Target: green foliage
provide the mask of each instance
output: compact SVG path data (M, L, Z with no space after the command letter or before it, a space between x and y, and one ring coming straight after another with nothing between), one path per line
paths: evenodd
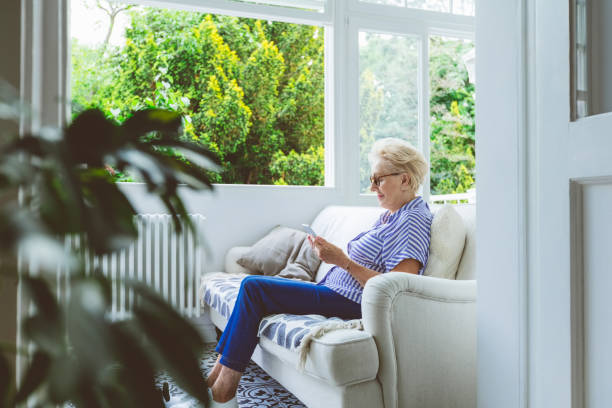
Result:
M475 94L474 85L468 82L468 75L461 58L466 53L473 48L473 43L434 37L430 38L430 110L431 114L430 129L430 174L432 194L461 193L473 188L475 183Z
M71 91L72 99L72 108L74 112L79 112L92 107L98 107L108 112L113 106L112 102L114 90L113 86L116 73L116 68L120 56L117 51L117 49L109 48L106 54L99 48L92 48L88 46L80 44L77 39L73 39L72 44L71 62L72 66L72 87Z
M111 306L111 281L96 273L85 273L84 254L103 254L126 249L137 235L134 207L110 176L106 167L110 164L120 172L130 171L140 175L150 192L160 199L168 213L172 215L176 231L180 232L183 225L194 230L178 190L179 184L195 191L212 188L206 169L218 162L216 156L201 146L181 140L181 115L167 110L149 109L132 112L121 124L109 118L99 110L91 109L79 113L66 129L4 140L0 150L0 257L4 260L0 273L18 277L29 294L34 306L21 323L26 340L32 343L34 350L18 390L14 389L6 358L0 353L0 403L4 406L17 406L36 393L36 406L62 406L69 402L76 407L163 407L162 394L155 386L155 377L160 370L165 370L189 393L206 405L209 399L199 368L199 359L203 343L198 331L146 285L120 278L135 296L133 317L123 322L114 322L109 317ZM71 270L67 278L69 298L60 303L55 292L59 268ZM17 106L0 100L0 118L16 121L21 117L5 107ZM64 244L64 236L78 236L82 252L75 254ZM4 261L16 258L18 252L21 265L20 269ZM36 265L37 276L28 275L29 265ZM166 148L180 151L182 157L166 153ZM3 94L0 82L0 99Z
M323 148L324 132L324 91L323 42L322 29L318 27L150 8L136 8L131 11L131 26L125 30L125 47L102 54L94 50L84 51L78 48L73 54L75 108L97 105L112 113L118 119L122 119L130 110L154 106L172 109L184 114L187 137L216 153L220 158L223 171L218 174L209 174L213 181L222 183L269 184L280 182L280 173L271 171L276 152L309 156L310 148ZM320 165L318 177L310 176L291 178L297 180L323 180L324 165ZM93 68L105 71L98 79L92 76ZM101 90L93 98L90 91L93 86Z
M314 159L324 143L324 56L323 28L319 27L160 9L136 7L131 10L131 25L125 32L126 43L123 47L107 48L104 52L73 44L73 105L75 110L97 105L120 121L132 110L157 106L183 113L186 137L216 153L221 160L222 172L209 174L212 181L220 183L271 184L322 184L324 179L324 160ZM475 182L474 135L474 85L469 83L461 57L473 47L472 43L432 36L429 43L430 69L430 178L432 194L463 192L473 187ZM367 34L360 48L360 178L363 192L368 188L369 165L367 155L373 142L381 137L401 137L418 146L418 43L413 37ZM308 163L306 174L300 175L286 167L288 162ZM131 175L117 174L115 180L130 179ZM313 175L315 163L320 166Z
M305 153L300 154L292 150L287 156L280 150L275 155L271 167L272 174L275 180L275 184L282 185L323 185L324 181L324 176L321 171L324 166L324 148L321 146L316 148L312 147Z
M374 141L383 138L391 137L405 139L418 147L418 39L407 36L392 36L375 33L361 33L360 38L360 182L362 192L369 191L370 168L367 157Z

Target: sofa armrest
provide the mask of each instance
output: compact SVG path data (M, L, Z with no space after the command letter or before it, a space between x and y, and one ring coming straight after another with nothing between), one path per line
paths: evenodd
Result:
M249 250L252 248L249 246L239 246L230 248L226 254L225 261L225 272L233 274L238 274L243 273L250 274L251 272L237 263L237 260Z
M397 272L391 272L371 278L365 286L362 301L364 329L373 335L378 349L380 363L378 377L382 387L385 408L395 408L405 406L437 406L476 407L476 281L461 281L442 279Z

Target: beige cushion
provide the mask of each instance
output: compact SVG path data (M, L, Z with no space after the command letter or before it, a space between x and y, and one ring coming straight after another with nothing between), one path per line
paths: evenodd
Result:
M376 343L372 335L365 331L354 329L341 329L326 333L320 337L312 339L303 372L312 377L320 379L333 385L347 385L375 379L379 368L379 358ZM299 365L300 356L298 352L287 349L264 337L259 337L259 346L295 370ZM227 318L223 316L213 308L208 308L212 322L223 331L227 323Z
M321 379L334 385L346 385L374 379L377 373L379 365L378 354L375 341L369 333L354 329L342 329L329 332L318 338L312 340L305 365L304 372L313 377ZM297 352L289 350L262 336L259 341L260 346L294 368L298 366L299 356Z
M461 216L466 227L466 240L463 252L455 279L460 280L469 280L476 279L476 269L475 265L476 251L476 244L475 240L476 230L476 204L462 204L455 207Z
M371 229L380 216L385 210L380 207L362 207L340 206L328 206L320 212L312 223L312 227L316 233L346 252L348 242L362 232ZM316 281L319 282L333 266L322 261L316 276Z
M238 259L240 259L243 255L249 251L251 247L238 246L230 249L227 253L225 259L225 272L231 274L250 274L251 272L247 269L237 263Z
M301 231L285 227L278 226L271 231L246 251L236 262L254 274L260 274L312 281L315 274L321 262L312 249L307 239L307 234Z
M466 229L461 217L451 204L446 204L439 209L434 215L431 227L431 236L429 256L424 275L429 276L447 279L454 279L458 268L465 242Z

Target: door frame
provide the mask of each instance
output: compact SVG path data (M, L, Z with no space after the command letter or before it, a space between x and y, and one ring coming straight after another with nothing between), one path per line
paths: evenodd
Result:
M489 1L477 0L476 11L476 67L478 82L476 89L477 112L476 117L476 171L478 178L477 201L477 252L476 261L478 285L478 349L478 407L527 407L529 393L528 358L529 323L528 302L528 217L530 186L528 182L528 171L533 157L528 153L527 142L531 124L528 117L529 97L529 73L526 62L532 57L529 53L529 14L526 0Z
M584 406L584 335L582 302L583 288L581 192L584 185L611 183L612 165L605 156L610 150L596 147L610 145L609 138L601 131L612 119L612 114L603 114L571 122L570 53L570 1L546 0L535 2L520 0L497 2L478 0L476 20L476 47L478 51L477 124L476 156L478 180L477 234L478 320L478 407L541 407L580 408Z

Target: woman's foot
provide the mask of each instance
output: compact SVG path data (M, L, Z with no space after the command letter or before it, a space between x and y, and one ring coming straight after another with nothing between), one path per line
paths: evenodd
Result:
M206 383L209 388L212 388L221 371L222 367L220 363L221 355L219 354L214 366L210 372L206 380Z
M221 370L211 389L214 401L222 403L232 400L235 396L242 373L225 366L221 366Z
M223 403L215 401L213 398L212 393L210 389L208 389L209 401L209 405L208 403L207 408L239 408L239 406L237 402L237 398L235 397L228 401Z

